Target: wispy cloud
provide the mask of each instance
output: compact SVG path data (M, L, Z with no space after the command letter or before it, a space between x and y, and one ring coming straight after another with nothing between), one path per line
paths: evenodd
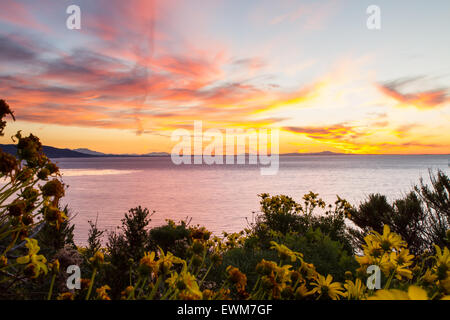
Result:
M424 78L422 77L414 77L412 78L401 79L388 82L382 84L378 84L378 88L386 95L394 99L398 102L398 106L402 107L405 106L413 106L419 109L429 109L439 107L450 101L450 97L448 88L440 88L422 91L408 92L403 92L403 89L409 85L415 84Z

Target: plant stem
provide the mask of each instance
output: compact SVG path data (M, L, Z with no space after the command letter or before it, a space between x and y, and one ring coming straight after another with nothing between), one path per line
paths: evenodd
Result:
M47 300L51 300L52 293L53 291L54 283L56 278L56 274L55 273L52 277L52 278L49 291L48 294Z
M213 265L212 262L211 264L207 270L205 274L202 278L199 284L200 287L202 285L204 281L211 269Z
M85 300L89 300L92 289L94 282L97 270L97 268L94 268L93 272L91 277L90 284Z
M150 292L150 297L149 295L148 300L152 300L157 291L158 288L161 282L162 276L163 275L159 275L157 280L156 283L153 288L151 294Z

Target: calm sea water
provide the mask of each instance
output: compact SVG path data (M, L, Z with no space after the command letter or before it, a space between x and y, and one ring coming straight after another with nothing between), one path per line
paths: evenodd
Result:
M202 224L215 233L238 231L247 225L247 219L252 220L253 212L259 209L258 193L283 194L288 195L300 201L303 194L313 190L325 200L333 203L337 194L347 199L353 204L357 204L369 194L379 192L387 195L391 199L408 192L421 177L428 178L428 169L441 169L449 175L448 156L444 155L396 156L299 156L281 157L279 173L272 176L262 176L258 167L246 165L173 165L169 157L56 159L62 170L64 182L69 185L63 203L67 203L74 215L75 231L75 239L79 244L86 241L89 227L88 220L97 221L100 229L115 230L127 209L140 205L155 211L151 224L155 226L163 224L166 219L181 220L187 217L192 218L191 224Z

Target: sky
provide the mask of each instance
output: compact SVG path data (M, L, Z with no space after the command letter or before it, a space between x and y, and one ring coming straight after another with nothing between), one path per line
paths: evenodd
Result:
M16 121L8 124L5 136L0 139L0 143L11 143L10 137L18 130L39 136L43 144L63 148L86 148L107 153L170 152L175 144L170 135L177 129L193 130L194 121L201 121L205 129L280 129L280 153L329 151L346 153L405 154L450 154L450 1L326 0L321 1L223 0L95 0L1 0L0 5L0 98L7 101L15 113ZM66 8L77 4L81 10L81 29L68 29ZM370 15L366 11L371 4L380 7L380 29L372 30L365 25Z

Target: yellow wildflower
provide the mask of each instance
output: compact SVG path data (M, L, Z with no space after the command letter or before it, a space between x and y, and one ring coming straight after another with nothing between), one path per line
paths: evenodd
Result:
M159 267L159 265L158 261L155 261L155 256L156 256L155 252L146 252L148 253L144 253L144 257L140 259L140 265L139 267L141 272L147 275L149 275L153 272L154 273L156 273Z
M277 266L277 265L275 262L271 261L267 261L264 259L262 259L257 265L255 269L257 273L261 274L262 275L266 275L266 276L270 275L276 270Z
M361 300L365 295L366 286L362 283L360 279L356 279L356 281L354 282L350 280L346 280L346 284L345 282L344 287L346 290L346 297L350 300L352 299L357 300Z
M395 233L391 232L389 227L388 225L384 225L383 230L383 234L381 235L375 231L371 231L370 235L366 237L370 241L377 242L379 243L381 248L386 252L387 252L393 249L399 250L401 248L406 246L406 243L402 240L401 236Z
M97 297L98 299L103 300L111 300L111 299L108 295L106 291L112 289L107 285L105 285L101 287L96 289Z
M295 299L299 300L302 299L303 299L310 295L314 293L313 291L308 291L308 290L305 284L303 284L297 288L294 295Z
M127 286L121 293L121 299L127 299L134 291L134 287L132 286Z
M66 292L62 293L57 296L57 300L74 300L74 297L73 293L69 292Z
M93 257L89 258L89 261L97 268L104 264L104 256L102 252L100 251L96 251Z
M187 300L202 299L203 295L199 288L196 277L188 272L186 264L185 264L180 274L173 272L169 278L166 281L170 286L175 287L180 290L179 295L179 299Z
M413 263L414 255L409 254L409 250L407 249L400 249L402 250L396 252L392 252L390 255L391 260L395 266L401 265L404 267L408 267L412 265Z
M51 271L55 274L59 273L60 265L59 261L60 260L57 259L53 260L50 264L49 262L49 267Z
M429 269L427 269L425 273L422 275L421 280L426 284L430 284L434 283L437 279L437 276Z
M436 263L433 269L433 270L437 275L439 280L445 280L447 276L447 272L450 268L450 254L449 250L446 246L442 252L441 248L439 246L435 245L436 251L436 255L434 256L436 261Z
M236 290L241 291L245 290L245 288L247 284L247 278L245 274L243 273L237 268L230 266L228 266L226 270L229 276L230 281L236 285Z
M289 265L284 265L280 267L277 267L276 270L276 280L283 284L291 281L291 270L288 270L293 266Z
M408 279L412 279L412 271L407 268L412 265L414 257L414 256L409 254L409 250L407 249L402 249L398 252L391 252L390 256L390 260L394 267L395 267L396 277L400 280L404 277Z
M364 256L360 256L356 255L355 257L356 261L360 264L361 267L366 267L372 264L373 259L369 256L363 255Z
M348 280L352 280L353 276L352 272L350 271L346 271L345 274L345 279Z
M383 254L383 255L379 261L375 263L374 264L378 265L383 273L387 276L395 269L395 267L390 258L390 255L388 254Z
M47 261L43 255L38 255L40 248L36 239L32 239L26 238L26 242L25 246L28 248L28 255L23 256L16 259L17 264L27 264L26 270L31 271L31 278L37 278L42 272L47 274L48 270L46 265Z
M368 300L429 300L427 293L425 290L417 286L411 285L407 292L396 289L386 290L385 289L381 290L377 290L374 295L368 298Z
M368 235L365 239L366 244L362 246L365 255L371 257L375 258L379 258L383 254L383 250L379 241L374 239L372 235Z
M170 252L166 252L168 253L166 255L163 250L159 247L160 252L160 256L158 261L160 270L163 274L167 274L174 263L175 264L185 264L186 262L182 259L179 258L175 256Z
M326 279L325 277L319 274L317 279L315 283L313 281L312 286L316 287L311 291L314 293L318 293L319 295L318 299L319 298L327 296L332 299L335 300L339 300L340 296L345 296L345 295L342 291L342 287L340 283L338 282L332 282L333 277L330 275L327 275Z
M447 272L447 276L444 280L440 280L439 279L438 284L444 290L446 294L450 294L450 271Z
M302 262L301 266L299 267L299 271L305 278L310 279L316 279L318 275L317 270L316 272L315 267L314 265L310 263Z
M292 261L290 262L295 262L298 258L300 261L303 256L301 253L295 252L291 250L285 246L279 244L274 241L271 241L270 244L273 245L269 248L271 249L275 249L278 253L281 260L286 260L290 259Z

